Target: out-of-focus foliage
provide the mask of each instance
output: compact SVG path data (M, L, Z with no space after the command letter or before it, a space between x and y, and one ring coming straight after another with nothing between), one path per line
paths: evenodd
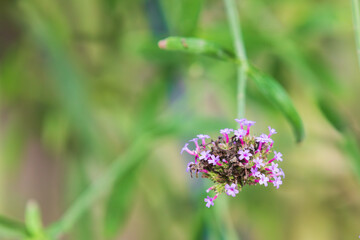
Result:
M304 129L302 121L291 100L286 92L281 85L272 78L254 67L251 64L247 63L249 66L245 73L247 77L254 81L255 84L264 97L281 111L288 120L292 126L297 140L299 143L304 139ZM168 37L168 38L161 40L158 44L161 49L173 51L177 51L207 56L226 61L240 65L246 64L241 61L241 59L237 60L234 55L234 54L222 48L211 42L195 38L173 37ZM325 115L329 117L329 114ZM335 113L330 115L336 115Z
M0 218L0 232L7 232L9 239L27 235L29 229L41 229L24 220L25 206L29 199L34 199L39 204L45 228L55 231L60 228L71 228L64 235L68 239L219 239L234 236L243 239L354 239L360 235L360 197L358 171L360 133L359 74L351 15L351 4L347 1L274 0L240 1L240 9L246 48L251 62L264 72L274 77L287 91L304 122L306 138L300 145L294 143L290 127L270 100L264 97L250 80L247 91L247 118L256 121L258 133L265 132L269 124L279 132L274 138L276 146L283 154L286 176L281 189L247 187L235 198L229 200L229 211L220 219L214 217L215 211L221 211L225 198L219 198L213 208L207 210L203 201L207 184L203 179L189 179L185 173L187 157L179 154L184 142L194 135L202 133L215 137L220 128L233 127L233 120L236 116L236 82L234 65L209 58L159 50L157 44L159 40L170 35L203 38L232 51L232 42L222 1L184 0L156 0L134 1L101 0L57 1L36 0L18 1L5 0L0 3L0 213L17 221ZM102 193L86 214L80 214L73 227L58 221L86 188L103 177L114 160L120 160L119 168L129 166L129 170L118 178L110 179L115 185L105 184L109 189L98 189ZM144 144L140 141L144 135L151 136ZM225 230L232 225L235 232Z

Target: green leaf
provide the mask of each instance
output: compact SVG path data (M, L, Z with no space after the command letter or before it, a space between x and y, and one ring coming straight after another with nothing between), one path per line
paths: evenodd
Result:
M196 54L204 55L223 60L231 61L235 61L234 54L220 47L214 43L201 39L195 38L173 37L168 37L168 38L161 40L158 44L160 48L165 50L180 51Z
M46 239L44 234L42 221L40 211L38 206L35 202L31 201L29 201L26 208L25 222L27 229L32 237L29 239L34 239L38 240L42 239Z
M7 238L24 238L29 236L29 234L24 224L13 220L8 219L4 217L0 216L0 235L2 240L2 237Z
M318 98L318 104L321 111L325 117L335 129L336 129L340 132L344 132L346 129L346 125L347 127L346 121L341 117L342 115L336 110L337 108L335 103L328 97L322 96Z
M350 132L349 132L345 134L344 133L345 140L343 146L343 147L348 154L350 158L351 169L352 169L360 181L360 150L359 144L355 136Z
M299 142L303 140L304 136L304 129L302 121L293 104L289 96L281 85L271 77L263 73L254 67L250 65L248 72L249 77L252 78L262 94L280 110L285 116L292 126L297 140ZM235 59L234 54L225 50L213 43L200 39L194 38L172 37L159 41L159 47L166 50L170 50L187 52L189 53L206 55L212 57L222 60L232 61L234 63L241 65L240 61Z
M249 76L254 82L262 94L280 110L285 116L292 126L295 135L298 142L302 141L304 137L304 129L302 121L292 102L290 98L283 87L276 81L271 77L263 73L254 67L250 66L248 74Z

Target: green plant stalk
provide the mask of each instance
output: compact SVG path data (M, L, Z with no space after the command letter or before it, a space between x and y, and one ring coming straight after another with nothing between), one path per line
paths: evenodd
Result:
M237 117L240 119L245 117L246 99L246 84L249 66L243 41L240 25L240 21L235 2L235 0L224 0L227 15L230 26L232 37L234 42L235 52L237 60L240 64L237 68ZM223 199L222 204L222 211L220 211L220 207L215 213L219 222L220 219L227 224L225 224L226 228L221 227L223 230L223 235L225 239L230 239L232 240L239 239L236 232L235 227L230 217L228 203L226 199Z
M215 210L215 214L219 216L223 215L223 219L216 219L217 225L220 231L224 237L224 239L231 240L241 240L236 231L236 228L233 221L230 213L231 211L229 207L229 199L225 198L220 200L217 204L219 205Z
M238 103L237 110L237 116L239 119L245 117L246 93L246 87L247 75L249 66L244 45L241 30L240 19L237 11L237 7L234 0L224 0L227 15L230 26L232 36L234 41L235 53L237 58L241 63L239 67L237 67L237 105Z
M359 0L352 0L352 9L353 15L354 29L356 45L358 60L359 68L360 66L360 5Z

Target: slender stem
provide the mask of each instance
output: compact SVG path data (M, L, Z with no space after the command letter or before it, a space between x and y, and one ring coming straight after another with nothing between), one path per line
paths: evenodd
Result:
M237 69L237 101L238 105L237 110L237 117L242 119L245 115L245 105L246 93L245 95L246 87L247 74L249 67L248 62L244 45L241 30L240 19L237 11L237 7L234 0L224 0L227 14L230 26L231 32L234 42L235 51L237 59L242 63Z
M357 52L359 68L360 66L360 5L359 0L352 0L352 8L353 16L354 28L356 43Z
M219 202L215 204L219 205L216 207L215 214L219 216L222 216L222 219L218 218L215 219L219 228L222 233L223 237L223 239L232 240L240 240L240 236L238 236L235 226L230 213L229 200L230 199L225 198L220 200L219 201Z
M232 36L234 43L235 50L237 61L240 63L237 68L237 117L241 118L245 117L246 81L249 68L249 65L247 60L246 53L242 37L240 25L240 21L236 7L235 0L224 0L227 15L230 26ZM215 212L217 220L222 219L222 222L224 222L226 227L220 226L223 231L224 238L231 240L239 239L236 232L235 227L231 219L229 211L228 202L224 199L224 201L220 201L222 204L222 208L220 208Z

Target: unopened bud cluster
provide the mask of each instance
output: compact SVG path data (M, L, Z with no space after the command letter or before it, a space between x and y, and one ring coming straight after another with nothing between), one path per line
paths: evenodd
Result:
M198 177L200 172L203 178L207 178L214 182L214 185L207 190L207 192L214 191L216 196L205 198L206 206L209 207L214 205L214 201L220 193L226 192L227 195L235 197L245 184L252 185L260 184L267 187L270 182L277 188L282 184L281 176L285 178L285 174L275 161L282 161L282 154L273 150L273 141L270 137L277 132L269 126L269 134L262 134L259 136L254 136L250 135L250 127L256 123L245 119L234 119L239 123L240 128L236 130L230 129L224 129L220 130L221 135L215 140L206 143L206 139L210 139L209 135L200 135L189 141L194 143L195 149L191 151L188 147L189 143L186 143L181 152L185 151L195 157L194 161L187 164L187 172ZM229 135L233 132L233 136Z

